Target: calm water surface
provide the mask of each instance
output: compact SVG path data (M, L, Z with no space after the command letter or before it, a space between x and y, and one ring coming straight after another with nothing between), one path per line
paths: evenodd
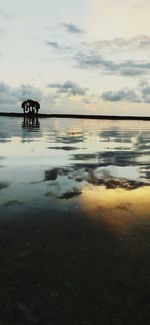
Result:
M47 201L47 197L54 198L72 197L74 195L78 195L93 185L99 184L103 180L115 180L126 183L132 181L143 182L143 185L150 182L150 143L149 122L135 121L120 121L64 119L43 119L31 121L18 118L0 117L0 199L1 209L5 207L15 206L19 203L35 202L40 205L42 198Z
M86 325L113 324L126 325L124 324L142 325L148 323L149 315L149 267L150 183L149 179L150 173L150 145L149 122L84 120L72 119L42 119L33 122L28 120L24 121L20 118L0 117L0 262L0 299L2 303L0 307L0 324L7 324L63 324L68 325L73 324Z

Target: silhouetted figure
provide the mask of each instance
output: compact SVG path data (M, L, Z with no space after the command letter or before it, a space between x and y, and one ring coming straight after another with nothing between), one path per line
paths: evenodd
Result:
M21 106L23 109L24 116L25 115L32 117L39 114L38 113L38 112L40 108L40 104L38 102L31 99L29 99L25 101L21 104Z

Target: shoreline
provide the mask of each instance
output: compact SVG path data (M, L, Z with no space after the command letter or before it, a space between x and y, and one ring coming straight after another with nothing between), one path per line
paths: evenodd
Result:
M150 117L146 116L123 116L105 115L95 115L71 114L38 114L38 116L35 115L35 117L42 118L67 118L84 119L100 119L105 120L103 119L110 120L139 120L150 121ZM16 117L29 117L27 115L25 116L24 115L23 113L16 113L10 112L6 113L4 112L0 112L0 116Z

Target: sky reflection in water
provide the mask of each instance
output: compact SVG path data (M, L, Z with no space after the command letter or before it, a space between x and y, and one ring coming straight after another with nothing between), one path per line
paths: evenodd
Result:
M111 230L117 232L117 234L122 235L132 230L133 227L138 226L144 225L149 227L150 213L150 205L149 201L150 193L150 186L146 187L141 187L134 190L128 191L120 188L107 190L107 189L98 187L93 189L89 189L83 192L81 199L82 199L82 208L84 212L92 221L96 223L100 220L109 226Z
M149 122L136 121L96 121L72 119L44 119L32 121L16 118L0 117L0 209L16 207L18 203L26 205L31 201L33 206L38 200L38 207L48 204L51 199L51 204L55 204L61 198L71 198L78 195L78 200L83 208L88 206L89 214L93 209L93 203L96 209L103 209L107 201L107 207L104 214L111 208L112 201L116 212L116 206L130 206L130 213L134 214L134 208L139 200L144 202L146 197L145 209L142 213L148 215L144 211L148 211L148 200L149 186L140 189L134 190L133 189L142 185L149 184L150 166L150 160L149 156L150 148ZM123 213L127 214L127 209L122 209ZM124 188L131 189L130 191L124 190ZM106 187L114 189L109 190Z

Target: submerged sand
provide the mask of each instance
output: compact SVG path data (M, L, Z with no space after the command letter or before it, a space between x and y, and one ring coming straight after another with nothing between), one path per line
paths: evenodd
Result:
M142 187L132 190L118 189L107 189L102 186L94 187L86 189L79 195L68 200L47 196L45 201L35 204L35 200L31 205L10 201L3 209L0 222L0 324L27 324L58 325L83 324L87 325L112 324L119 325L126 324L139 325L148 324L150 307L149 302L150 240L149 234L150 206L149 202L150 186Z

